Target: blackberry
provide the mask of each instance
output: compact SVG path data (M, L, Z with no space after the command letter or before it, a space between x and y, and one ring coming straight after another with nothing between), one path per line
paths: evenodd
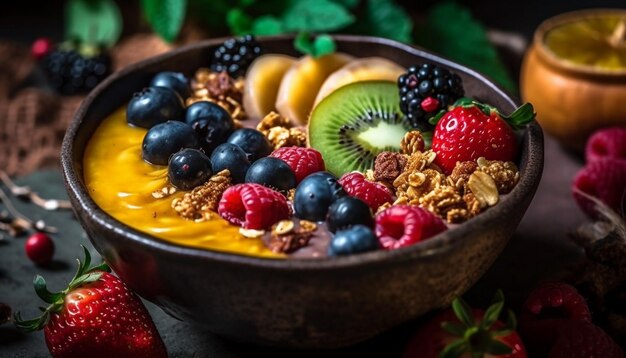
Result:
M262 50L259 44L252 35L246 35L240 38L231 38L227 40L215 50L213 60L211 66L211 71L218 72L226 71L231 77L236 78L244 75L245 71L253 60L261 54Z
M452 73L448 70L430 63L425 63L418 66L413 66L409 68L407 72L401 75L398 79L398 83L400 98L400 106L401 110L407 117L413 126L423 131L427 131L432 130L433 126L428 123L428 119L435 115L441 110L452 104L464 95L463 87L461 78L456 74Z
M53 88L62 94L70 95L91 90L99 83L110 73L111 63L109 56L103 53L88 57L82 55L74 49L61 49L57 48L42 59L41 65L44 72Z

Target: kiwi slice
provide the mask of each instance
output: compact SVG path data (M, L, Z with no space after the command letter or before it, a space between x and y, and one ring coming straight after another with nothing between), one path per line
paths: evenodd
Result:
M400 142L406 132L412 129L410 124L399 109L399 98L396 83L387 81L364 81L349 84L338 89L323 99L314 109L310 116L308 129L309 145L319 151L323 156L327 170L339 177L345 173L357 170L362 172L373 168L375 158L381 151L400 151Z

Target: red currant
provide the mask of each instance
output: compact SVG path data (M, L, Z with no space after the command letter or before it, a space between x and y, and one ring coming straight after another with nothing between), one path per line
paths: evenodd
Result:
M47 234L39 232L33 234L26 240L25 248L26 254L30 260L34 262L35 264L44 266L50 263L52 259L54 252L54 244L51 238Z
M52 41L47 38L43 37L39 38L32 44L31 51L32 56L37 60L41 59L52 51L53 47Z

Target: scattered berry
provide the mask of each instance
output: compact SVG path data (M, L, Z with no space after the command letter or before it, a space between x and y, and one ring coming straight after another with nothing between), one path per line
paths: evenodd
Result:
M174 91L183 99L188 98L191 94L191 90L188 78L182 73L178 72L164 71L166 72L161 72L154 76L150 84L151 87L165 87L170 89Z
M250 183L235 185L227 189L222 196L218 206L218 212L220 216L228 221L232 224L241 226L246 229L264 230L270 227L275 223L281 220L287 219L290 215L290 210L285 196L274 190L259 184Z
M117 277L107 272L108 268L105 264L93 267L80 263L78 271L66 289L60 292L52 293L47 290L45 280L40 276L35 277L36 291L40 298L49 304L40 317L32 320L22 320L20 314L16 314L15 325L26 332L44 329L45 341L52 356L56 358L75 357L167 357L165 346L147 310L139 298ZM85 264L91 259L85 248Z
M339 181L339 182L348 195L356 197L362 200L369 205L373 212L376 212L379 207L383 204L393 202L393 197L391 191L383 185L379 183L368 181L362 173L358 172L351 172L343 175Z
M473 104L468 106L459 106L448 112L440 119L435 129L431 147L436 153L435 162L448 176L458 161L474 161L480 157L484 157L489 160L514 161L517 155L517 139L511 126L493 109L486 107L482 109ZM519 111L523 118L515 118L516 123L526 123L534 118L534 112L530 111ZM485 114L484 110L490 110L490 115Z
M230 143L225 143L218 146L212 153L210 159L215 173L219 173L221 171L226 169L229 170L231 179L235 183L243 183L250 164L247 154L238 146Z
M272 157L279 158L287 163L291 168L295 174L297 183L300 183L304 178L313 173L323 171L325 170L324 161L321 154L316 150L312 148L294 147L283 147L276 150L269 155Z
M49 38L43 37L34 41L31 48L31 55L37 60L41 59L47 55L52 52L54 47L52 42Z
M180 151L172 155L168 164L168 178L173 185L179 189L184 190L190 190L204 183L213 175L211 162L207 156L199 150L188 148Z
M598 217L595 203L585 195L591 196L598 199L617 213L622 214L626 213L626 160L615 159L611 158L600 158L588 163L578 173L574 179L573 186L573 195L579 207L588 215L593 218Z
M261 46L252 35L246 35L240 38L231 38L227 40L215 50L213 60L211 66L211 71L218 72L227 71L230 76L234 78L242 76L254 59L259 56L262 52Z
M260 158L268 156L271 153L272 149L270 144L266 137L258 130L247 128L243 128L234 131L228 138L227 142L237 145L247 153L250 162L253 162Z
M447 226L439 217L420 207L405 205L395 205L384 210L376 216L376 226L375 231L382 247L388 250L404 247L415 244L447 230Z
M43 266L47 265L51 262L54 252L55 248L54 243L50 237L46 234L42 232L36 232L30 236L27 240L25 244L25 250L26 254L31 261L38 265Z
M176 121L166 121L168 122L158 124L149 129L144 138L142 144L142 158L149 163L156 165L167 165L171 155L185 148L198 148L198 141L192 128L187 123Z
M346 194L337 180L333 175L327 172L318 172L308 176L302 180L296 189L294 197L294 205L295 215L300 218L311 221L321 221L325 220L330 205L335 201Z
M196 133L202 147L205 152L210 153L219 145L225 142L228 137L232 134L235 128L234 121L228 112L223 108L217 104L207 101L199 101L190 105L187 109L185 119L186 123L190 124Z
M609 335L600 328L586 321L571 321L564 325L558 336L559 336L555 343L549 352L549 358L589 358L593 357L612 358L624 358L624 351L617 345Z
M464 92L461 78L447 70L431 63L425 63L421 65L410 67L407 72L399 77L398 82L400 97L400 108L410 121L413 126L421 130L431 130L433 126L428 123L428 119L447 107L463 96Z
M622 127L611 127L596 131L587 141L585 151L585 158L587 163L605 158L610 158L626 160L626 128Z
M570 325L572 321L580 321L591 322L591 314L585 300L572 285L561 283L548 283L540 286L531 292L521 308L519 319L520 331L528 347L535 352L547 353L549 349L557 339L564 326Z
M296 186L296 182L295 175L290 166L281 159L270 157L263 157L252 163L247 172L245 178L245 183L257 183L274 189L279 191L286 192Z
M365 202L355 197L345 196L334 201L330 206L328 210L326 221L328 229L333 233L339 230L348 228L352 226L360 224L371 228L374 226L374 222L371 210Z
M500 294L495 303L485 311L472 308L460 298L456 298L452 305L454 309L450 308L438 314L421 326L415 335L411 337L401 357L408 358L473 357L491 357L524 358L528 356L524 344L515 329L514 319L509 319L506 324L498 320L502 310L503 299Z
M41 59L41 66L52 87L62 94L70 95L91 90L106 77L110 73L111 65L110 57L104 53L95 54L92 56L84 56L74 50L55 49Z
M155 125L169 120L176 121L180 121L184 119L185 109L182 98L175 92L169 88L161 87L147 87L138 92L134 93L127 107L127 122L132 125L149 129Z
M329 245L328 252L328 256L338 256L347 255L375 250L379 248L379 243L374 233L369 227L362 225L356 225L346 229L337 231L331 240Z

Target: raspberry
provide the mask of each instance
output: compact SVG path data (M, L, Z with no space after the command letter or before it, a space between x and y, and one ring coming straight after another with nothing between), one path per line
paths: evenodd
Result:
M626 160L626 128L620 127L613 127L596 131L588 140L585 149L585 155L587 163L604 158L613 158Z
M519 318L520 331L527 345L536 351L545 353L554 343L558 337L559 332L573 321L591 322L591 314L585 300L572 285L561 283L548 283L540 286L531 292L522 307Z
M352 172L343 175L339 181L345 191L348 195L356 197L364 201L372 210L374 213L383 204L393 201L392 194L388 188L379 183L368 181L362 173L358 172Z
M446 108L464 95L463 85L460 77L443 68L430 63L425 63L418 66L413 66L409 68L407 72L401 75L398 80L401 110L407 117L413 126L424 131L432 130L432 125L428 123L428 119L436 114L441 110Z
M248 183L246 184L238 184L227 189L223 194L218 206L218 212L220 216L235 225L239 225L246 229L252 229L261 230L269 228L273 224L290 216L290 210L286 200L285 196L276 191L259 184Z
M624 358L624 351L617 345L609 335L600 328L588 322L578 321L573 321L565 325L560 333L558 338L549 353L549 358L585 358L592 357L615 358Z
M282 147L271 153L270 156L280 159L287 163L291 168L295 174L297 183L300 183L304 178L313 173L323 171L325 170L325 165L321 153L312 148L292 147Z
M573 196L579 206L585 213L591 217L597 217L596 205L592 200L585 196L585 194L598 199L616 212L623 215L626 211L626 160L610 158L601 158L588 163L579 171L574 180L573 187Z
M387 250L396 249L414 244L429 238L448 229L447 227L439 217L420 207L404 205L395 205L383 211L376 216L376 223L375 232L382 247Z
M246 35L240 38L231 38L227 40L215 50L213 61L211 65L211 71L218 72L227 71L232 78L243 76L247 68L262 52L260 45L252 35Z

